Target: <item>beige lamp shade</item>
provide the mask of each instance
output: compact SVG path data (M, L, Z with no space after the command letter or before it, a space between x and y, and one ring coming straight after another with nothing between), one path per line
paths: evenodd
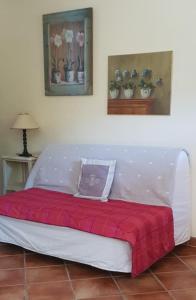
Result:
M24 114L18 114L14 123L11 128L16 129L35 129L40 127L38 125L31 115L27 113L22 113Z

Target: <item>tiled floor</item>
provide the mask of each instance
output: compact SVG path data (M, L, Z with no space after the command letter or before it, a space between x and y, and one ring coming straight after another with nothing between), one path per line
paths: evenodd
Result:
M164 258L153 266L145 273L134 279L127 275L121 273L109 272L101 270L80 264L61 260L59 259L33 253L12 245L0 243L0 300L76 300L80 299L87 300L163 300L171 299L184 300L196 300L196 239L191 239L191 241L185 245L176 247L173 253Z

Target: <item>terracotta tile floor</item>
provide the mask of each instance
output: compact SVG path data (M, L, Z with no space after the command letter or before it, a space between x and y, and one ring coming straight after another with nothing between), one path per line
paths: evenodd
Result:
M34 253L13 245L0 243L0 300L77 300L81 299L86 300L163 300L171 299L184 300L196 300L196 239L191 239L189 243L176 247L172 253L155 264L148 270L137 278L133 279L127 274L104 271L88 266Z

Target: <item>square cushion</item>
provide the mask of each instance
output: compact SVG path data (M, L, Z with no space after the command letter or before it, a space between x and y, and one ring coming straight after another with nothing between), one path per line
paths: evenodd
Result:
M98 199L103 201L107 201L107 200L111 187L113 181L116 162L115 160L106 160L90 159L82 158L81 161L81 170L78 183L78 192L73 196L94 199Z

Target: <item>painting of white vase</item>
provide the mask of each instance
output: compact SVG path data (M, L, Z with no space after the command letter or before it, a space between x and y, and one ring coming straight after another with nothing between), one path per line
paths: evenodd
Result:
M119 92L119 90L117 89L113 89L115 90L110 90L110 93L111 99L115 99L118 98Z
M84 81L84 72L82 71L78 71L77 73L78 81L79 83L83 83Z
M150 97L151 93L151 89L149 88L144 88L146 89L142 88L140 91L141 93L141 97L144 99Z
M133 89L124 89L124 95L126 99L129 99L133 97L134 91Z
M59 71L53 71L52 74L52 82L56 84L60 84L61 82L61 72Z
M74 82L74 71L68 71L67 70L66 75L67 82Z

